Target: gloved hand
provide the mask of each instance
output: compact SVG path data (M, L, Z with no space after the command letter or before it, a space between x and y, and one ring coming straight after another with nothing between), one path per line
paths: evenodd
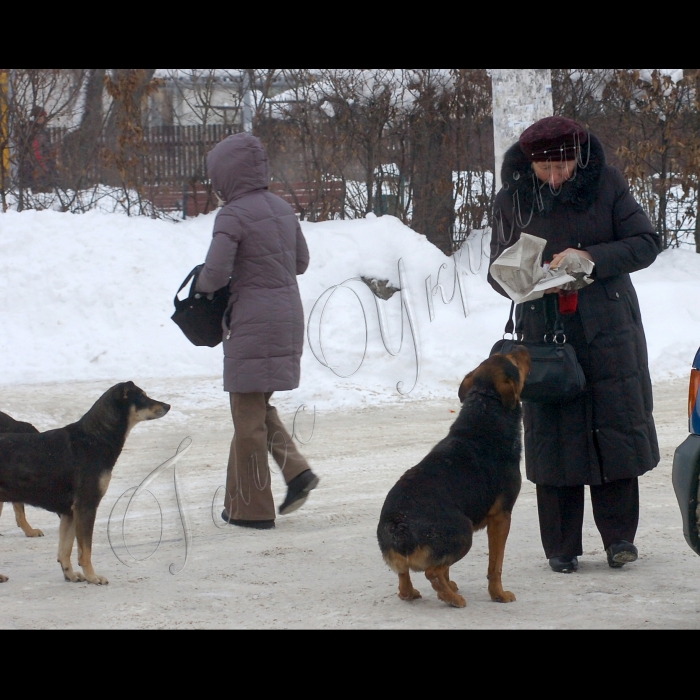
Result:
M198 278L205 265L201 264L194 268L194 276L193 281L194 289L196 289ZM207 299L211 301L214 297L213 293L211 293L206 295ZM194 296L197 300L202 297L201 293L196 292Z

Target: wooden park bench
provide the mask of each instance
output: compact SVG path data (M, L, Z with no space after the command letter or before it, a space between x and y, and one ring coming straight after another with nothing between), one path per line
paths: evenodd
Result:
M320 183L305 183L299 182L288 184L273 181L270 185L270 191L287 201L294 209L297 215L305 219L316 218L325 218L329 215L339 214L344 206L345 190L342 182L333 181ZM185 187L166 185L153 186L146 194L157 211L177 213L183 219L209 213L217 208L217 198L210 190L210 185L199 183Z
M177 213L180 218L195 217L201 214L206 214L214 210L217 206L217 200L209 185L202 183L196 183L182 187L167 185L160 185L149 188L147 192L148 197L157 211Z
M345 186L341 181L318 182L311 183L297 182L291 183L271 182L269 190L287 201L294 209L298 216L304 219L319 218L325 218L329 215L338 214L342 212L345 200Z

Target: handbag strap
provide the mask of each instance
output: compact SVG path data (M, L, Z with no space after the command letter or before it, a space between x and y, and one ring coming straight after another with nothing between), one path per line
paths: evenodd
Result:
M546 295L542 300L544 311L546 333L546 337L551 337L556 343L558 338L563 338L563 341L559 341L559 344L566 343L566 337L564 329L563 320L559 311L558 298L554 295ZM517 314L515 311L516 304L512 301L509 319L504 332L505 335L517 336L518 340L522 340L524 335L523 331L524 315L524 305L518 305L519 308Z
M513 319L513 315L515 311L515 301L510 306L510 317L503 333L504 338L508 335L514 336L512 337L515 338L516 332L521 339L523 334L517 330L515 326L515 322Z
M565 343L566 339L563 322L559 309L559 302L557 294L545 295L544 302L544 306L545 322L547 335L552 335L555 341L559 337L563 337Z
M504 338L506 335L510 335L519 342L523 340L522 324L522 310L520 313L516 312L516 306L515 302L512 302L511 306L509 319L504 331ZM514 322L514 314L516 319ZM518 305L519 308L522 305Z
M510 335L515 336L515 329L514 316L515 302L512 302L511 306L510 315L509 319L507 323L504 331L504 335Z
M185 287L191 279L193 280L189 295L191 297L194 291L194 287L199 270L201 266L198 265L190 272L182 284L179 288L175 296L174 302L177 303L179 294Z

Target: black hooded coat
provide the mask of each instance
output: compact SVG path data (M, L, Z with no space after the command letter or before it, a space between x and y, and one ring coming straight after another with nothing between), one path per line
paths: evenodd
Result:
M646 345L639 304L629 274L650 266L657 257L659 238L649 220L631 194L622 173L606 163L603 147L593 134L581 153L584 167L579 167L575 177L556 191L538 180L518 143L507 152L502 170L503 187L496 197L494 225L491 246L491 262L518 240L522 232L545 239L544 262L571 247L588 251L595 264L594 283L579 292L578 312L562 316L566 337L575 348L588 383L584 396L564 405L524 404L526 470L528 479L536 484L561 487L594 485L639 477L659 464L659 451L653 416L653 400ZM557 294L516 307L526 341L540 341L546 332L545 305L553 309ZM489 274L490 283L501 295L507 295Z

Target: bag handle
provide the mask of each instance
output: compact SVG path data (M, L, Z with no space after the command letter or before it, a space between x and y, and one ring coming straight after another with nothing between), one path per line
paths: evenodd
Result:
M545 342L550 342L547 340L550 336L555 344L565 344L567 341L556 295L547 295L543 299L545 322L546 329ZM504 330L504 335L511 335L514 339L517 335L518 340L522 340L523 336L523 316L522 309L519 313L515 313L516 302L512 302L509 319ZM552 306L554 310L554 318L552 318L551 310ZM549 296L553 298L553 305L548 299ZM514 312L516 319L514 323Z
M509 319L504 330L504 337L510 335L515 339L516 326L515 328L514 317L515 302L512 302L511 306L510 315ZM518 335L522 335L519 332Z
M547 342L547 338L551 336L554 343L559 344L565 344L567 340L564 329L563 321L559 309L558 297L554 294L545 296L544 307L546 329L545 342ZM553 307L554 313L554 317L552 320L551 311ZM551 298L551 302L547 298L547 296Z
M549 299L545 296L544 307L544 313L545 323L547 327L547 337L552 336L556 344L564 344L556 339L564 337L564 343L566 343L566 335L564 332L564 323L559 312L559 300L556 294L548 294ZM554 310L554 318L552 318L552 307Z
M191 297L194 291L194 286L196 283L196 279L202 266L203 265L198 265L190 272L178 290L175 296L174 303L177 303L179 294L185 287L192 278L192 286L190 290L189 295Z

